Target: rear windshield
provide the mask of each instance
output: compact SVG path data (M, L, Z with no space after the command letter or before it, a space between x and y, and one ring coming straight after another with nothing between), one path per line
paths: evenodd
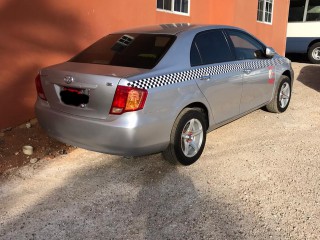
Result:
M86 63L119 66L139 68L150 69L154 67L161 59L175 40L175 36L170 35L150 34L133 34L130 33L126 34L112 34L102 38L70 60L72 62Z

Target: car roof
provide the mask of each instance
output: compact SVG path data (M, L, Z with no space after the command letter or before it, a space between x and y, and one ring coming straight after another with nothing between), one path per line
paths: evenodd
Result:
M239 28L223 25L210 25L200 24L180 23L172 23L168 24L164 24L149 26L130 29L122 30L114 33L142 33L159 34L163 34L176 35L182 32L185 32L191 30L197 30L201 31L202 30L213 29L230 28L237 29Z

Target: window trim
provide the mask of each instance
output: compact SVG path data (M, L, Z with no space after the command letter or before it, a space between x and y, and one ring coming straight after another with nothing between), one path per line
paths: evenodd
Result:
M308 0L305 1L305 5L304 8L305 6L303 18L303 22L307 22L307 15L310 1Z
M173 14L181 15L186 16L190 16L190 12L191 0L188 0L188 13L181 12L179 11L175 11L174 8L174 0L172 0L171 5L171 10L169 10L158 8L156 5L156 11L161 12L163 12ZM156 4L157 6L157 1Z
M273 20L275 5L276 0L270 0L272 1L272 5L271 20L272 21L268 22L264 20L262 21L258 20L258 16L257 17L257 22L269 25L272 25L273 24ZM266 1L268 0L263 0L263 19L265 19L266 11ZM258 14L259 6L259 5L258 3L257 14ZM259 1L258 2L259 4Z

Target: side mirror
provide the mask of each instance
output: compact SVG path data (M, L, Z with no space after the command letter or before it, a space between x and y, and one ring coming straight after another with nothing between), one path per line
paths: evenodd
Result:
M267 47L265 53L265 54L268 58L272 58L276 53L276 52L273 48L269 47Z

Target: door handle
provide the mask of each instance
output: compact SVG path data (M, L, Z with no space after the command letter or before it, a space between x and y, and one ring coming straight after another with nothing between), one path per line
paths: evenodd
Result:
M252 69L245 69L242 71L246 74L250 74L252 71Z
M210 79L210 75L204 75L200 77L200 80L209 80Z

